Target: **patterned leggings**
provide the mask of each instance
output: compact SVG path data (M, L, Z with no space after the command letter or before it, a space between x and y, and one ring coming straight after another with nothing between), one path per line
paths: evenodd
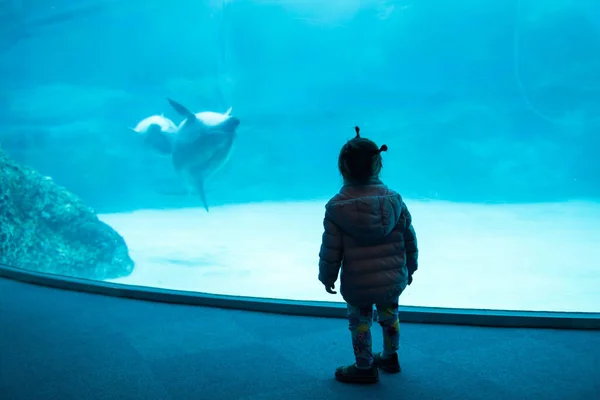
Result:
M362 368L367 368L373 365L372 338L370 330L373 320L373 307L360 308L348 305L349 328L351 332L354 351L357 367ZM399 331L398 304L392 305L377 305L377 319L383 330L384 348L384 354L390 355L396 352L399 348Z

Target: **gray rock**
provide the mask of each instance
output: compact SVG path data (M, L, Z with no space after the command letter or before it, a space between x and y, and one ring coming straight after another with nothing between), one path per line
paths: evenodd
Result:
M48 273L97 280L112 279L129 275L133 271L134 265L124 239L108 225L98 219L93 209L85 205L77 196L31 168L19 165L9 158L0 149L0 263L11 266Z

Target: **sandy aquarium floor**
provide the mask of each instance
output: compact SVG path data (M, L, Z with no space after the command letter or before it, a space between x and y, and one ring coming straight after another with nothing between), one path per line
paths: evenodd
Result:
M491 205L406 201L412 213L419 241L420 266L413 283L402 296L403 305L469 308L600 312L600 203L575 202L529 205ZM325 201L287 203L264 203L217 207L208 213L202 209L170 210L151 210L99 216L124 236L136 265L130 276L112 281L118 283L223 294L304 300L342 301L341 296L327 294L317 279L319 250Z

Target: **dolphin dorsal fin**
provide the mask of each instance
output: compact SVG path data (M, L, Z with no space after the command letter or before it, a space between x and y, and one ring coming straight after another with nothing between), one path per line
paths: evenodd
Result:
M167 98L168 101L175 111L180 115L191 120L195 119L195 115L189 110L184 106L177 102L169 98Z

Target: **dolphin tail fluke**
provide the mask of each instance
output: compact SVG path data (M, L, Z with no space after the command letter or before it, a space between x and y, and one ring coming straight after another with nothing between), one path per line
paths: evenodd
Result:
M177 102L169 98L167 98L167 99L169 103L178 114L186 118L195 118L195 115L189 110L184 106Z

